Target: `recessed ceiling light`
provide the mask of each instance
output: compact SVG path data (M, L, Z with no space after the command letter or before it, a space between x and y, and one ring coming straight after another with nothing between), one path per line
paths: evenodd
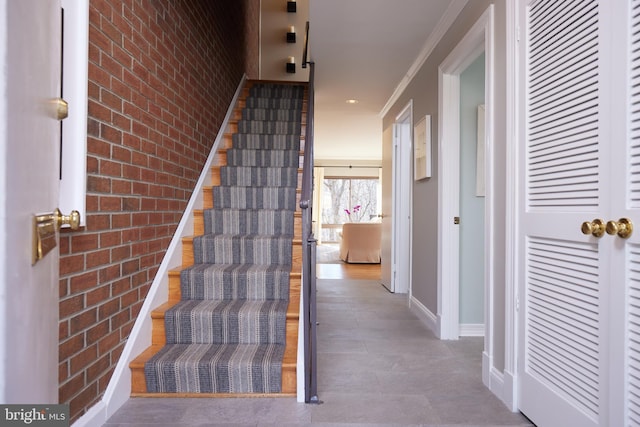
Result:
M348 104L357 104L359 101L355 99L347 99L346 102Z

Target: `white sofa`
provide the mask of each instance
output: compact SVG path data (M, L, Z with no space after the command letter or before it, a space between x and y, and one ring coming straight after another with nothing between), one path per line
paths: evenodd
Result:
M340 259L345 262L350 263L380 263L381 227L381 223L344 223L342 231L342 237L340 243Z

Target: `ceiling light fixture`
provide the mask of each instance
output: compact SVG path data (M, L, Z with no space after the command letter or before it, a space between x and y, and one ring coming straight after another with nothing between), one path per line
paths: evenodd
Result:
M356 99L347 99L346 102L348 104L357 104L359 101Z

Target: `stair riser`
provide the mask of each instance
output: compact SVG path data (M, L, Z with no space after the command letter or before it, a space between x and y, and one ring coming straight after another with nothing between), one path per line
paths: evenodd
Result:
M203 300L223 300L238 299L258 301L275 300L285 300L289 299L290 272L285 269L276 268L272 266L265 268L254 267L250 269L238 268L234 266L223 267L210 266L203 266L196 264L192 267L181 270L179 291L182 299Z
M295 211L299 205L299 199L297 191L292 188L263 188L241 187L237 188L231 187L214 187L212 193L212 207L219 208L246 209L282 209Z
M194 263L193 237L187 237L182 240L183 244L182 257L182 268L186 268L192 266ZM301 271L302 265L302 245L301 241L294 240L292 244L292 258L291 271Z
M208 210L203 213L204 231L207 234L248 234L271 235L289 235L294 232L295 218L294 212L290 211L270 211L262 210L258 211L246 210L221 210Z
M169 293L168 302L172 305L176 303L182 299L181 278L182 270L172 270L169 274ZM295 299L299 299L301 290L301 276L298 268L297 273L289 273L289 289L288 291L290 300Z
M258 167L232 166L224 166L220 168L220 186L227 186L252 187L290 187L294 189L298 186L298 167L292 167L288 168Z
M281 393L282 389L282 370L280 362L284 353L284 345L257 346L253 349L228 346L177 345L165 348L145 364L147 391L155 393ZM249 360L255 361L252 365L246 366ZM212 364L210 360L218 360L220 363Z
M201 235L205 233L205 227L204 212L201 210L199 210L194 213L194 235ZM299 212L293 212L294 219L294 223L293 227L294 233L294 239L301 239L301 226L302 220L301 216Z
M277 168L289 167L298 168L300 165L300 155L299 150L280 150L276 151L258 150L245 150L231 149L226 152L226 165L231 166L260 167L279 167Z
M263 343L284 345L286 340L286 321L287 301L246 302L240 301L184 301L165 312L165 328L167 335L167 344L258 344Z
M203 263L210 264L246 264L269 265L291 265L292 245L292 239L284 237L256 238L252 236L229 237L204 235L195 237L193 241L194 253L194 263L199 264Z

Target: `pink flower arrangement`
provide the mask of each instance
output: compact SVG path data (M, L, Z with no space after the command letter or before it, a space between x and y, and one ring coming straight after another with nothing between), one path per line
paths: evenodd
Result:
M353 207L351 211L348 209L344 209L344 210L349 218L350 222L351 220L351 213L356 213L360 210L361 206L362 205L357 205Z

